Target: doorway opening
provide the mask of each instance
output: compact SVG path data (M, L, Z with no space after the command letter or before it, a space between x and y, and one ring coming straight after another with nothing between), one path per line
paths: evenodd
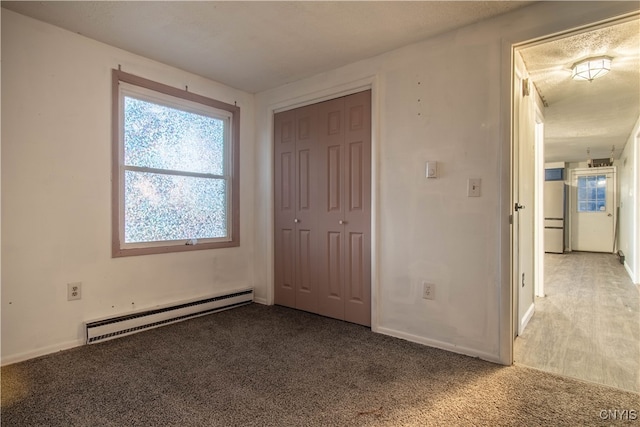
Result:
M638 266L622 264L619 254L620 219L627 221L627 229L633 231L632 252L637 256L638 214L620 218L622 189L630 195L625 203L638 204L637 164L625 159L637 159L637 150L626 146L638 144L628 136L637 133L638 114L629 119L602 112L608 108L588 100L577 106L571 102L591 95L599 100L624 102L609 81L577 82L571 80L571 65L606 48L620 68L612 67L611 73L617 72L616 80L624 68L632 63L634 68L625 69L637 82L640 76L638 38L639 19L637 14L537 41L513 46L513 197L514 203L512 268L514 327L514 363L633 391L640 392L640 336L640 297L633 278ZM550 170L560 170L557 192L561 198L558 214L549 215L545 212L551 190L544 174ZM596 168L597 160L612 159L612 167ZM631 111L637 112L640 101L635 91L635 99L624 100L635 103ZM553 238L555 250L548 248Z

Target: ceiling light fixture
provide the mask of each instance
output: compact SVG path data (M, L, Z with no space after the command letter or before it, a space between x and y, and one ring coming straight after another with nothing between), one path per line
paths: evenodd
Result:
M612 58L604 56L600 57L588 58L582 61L575 63L572 67L572 78L575 80L586 80L590 82L594 79L601 77L608 73L611 68L611 62Z

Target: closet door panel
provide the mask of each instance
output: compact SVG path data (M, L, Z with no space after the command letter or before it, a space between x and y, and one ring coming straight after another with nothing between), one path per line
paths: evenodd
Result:
M371 199L371 91L366 91L345 98L346 127L345 132L345 149L347 153L345 160L345 197L346 203L344 215L345 239L347 247L345 253L345 287L345 320L370 327L371 308Z
M319 110L319 126L320 132L318 142L319 154L317 158L318 166L323 173L319 181L319 189L322 214L319 218L318 229L321 235L320 244L319 273L319 311L323 315L340 319L344 319L344 239L343 231L344 201L344 164L345 160L344 139L345 118L344 113L344 97L318 104Z
M295 295L296 275L295 260L296 234L294 218L296 213L295 198L296 189L295 180L295 156L295 112L285 112L275 115L274 120L274 213L274 248L275 252L274 263L274 295L276 304L295 308Z
M296 270L296 302L295 307L302 310L313 312L318 312L318 288L314 260L319 256L316 241L319 236L315 225L318 214L317 192L315 181L317 180L318 170L313 160L316 155L317 149L318 122L316 105L309 105L295 110L296 130L295 150L296 156L295 189L295 206L296 246L295 250Z

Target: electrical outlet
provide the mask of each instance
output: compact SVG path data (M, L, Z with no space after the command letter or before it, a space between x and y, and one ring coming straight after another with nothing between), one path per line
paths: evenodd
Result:
M67 286L67 297L68 301L76 300L80 300L81 299L82 291L82 283L80 282L75 282L73 283L68 283Z
M434 300L435 298L435 284L429 283L427 282L423 282L423 299Z

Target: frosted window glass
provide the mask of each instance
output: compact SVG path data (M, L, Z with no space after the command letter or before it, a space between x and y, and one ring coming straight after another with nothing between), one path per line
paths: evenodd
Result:
M227 233L226 202L226 184L224 180L184 176L167 175L132 171L125 171L125 243L226 237Z
M124 165L132 166L218 175L224 175L224 120L188 112L126 96L124 96Z
M578 189L578 196L579 200L584 200L587 196L586 197L587 193L586 188L580 187Z
M116 257L232 247L239 245L240 225L238 220L240 207L238 186L239 166L237 155L239 149L240 107L198 94L183 90L114 69L112 73L114 104L113 123L114 127L112 168L113 200L113 225L112 256Z

